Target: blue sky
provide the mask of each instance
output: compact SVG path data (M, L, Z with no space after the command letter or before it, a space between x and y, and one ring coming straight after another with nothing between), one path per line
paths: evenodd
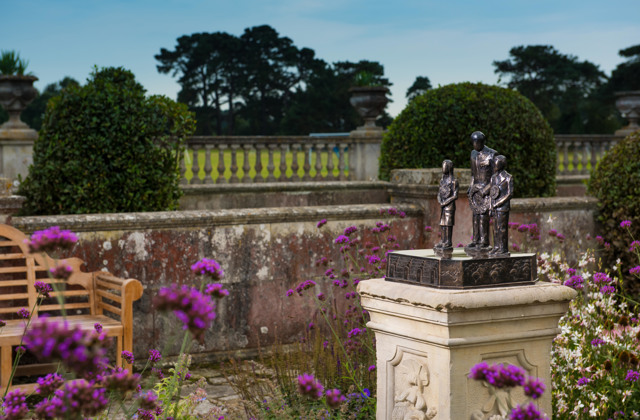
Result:
M94 66L123 66L131 70L150 93L163 94L175 99L179 88L174 78L157 72L154 56L162 48L173 49L179 36L192 33L221 31L239 35L248 27L267 24L294 41L295 46L312 48L318 57L328 62L365 59L381 62L393 86L389 111L394 116L406 106L405 93L417 75L428 76L434 86L466 81L495 84L498 79L491 62L508 58L508 50L515 45L551 44L561 52L595 63L608 74L622 61L617 53L620 49L640 43L640 24L637 17L640 7L637 0L539 0L535 1L459 0L399 0L393 1L363 0L153 0L0 0L2 15L0 27L0 50L16 50L29 61L29 70L41 79L35 85L40 89L69 75L83 83Z

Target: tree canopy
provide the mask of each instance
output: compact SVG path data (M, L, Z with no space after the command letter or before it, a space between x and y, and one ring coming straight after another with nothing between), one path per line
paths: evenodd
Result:
M428 77L422 76L417 76L415 80L411 86L407 90L406 94L406 98L410 101L414 99L415 97L423 94L427 91L432 88L431 82Z
M162 48L156 56L158 71L178 78L181 88L177 99L187 104L196 114L198 121L198 134L298 134L316 131L349 131L363 122L350 106L348 90L358 72L365 71L372 73L379 84L386 86L392 85L384 76L384 69L380 63L364 60L354 63L346 61L330 65L317 57L312 49L296 47L290 38L279 35L277 31L268 25L246 28L240 37L223 32L191 34L180 37L174 50Z

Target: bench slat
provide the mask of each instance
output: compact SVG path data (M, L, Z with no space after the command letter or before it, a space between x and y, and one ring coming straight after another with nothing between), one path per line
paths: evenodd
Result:
M95 283L97 287L100 287L106 289L116 289L120 288L120 282L110 281L109 280L110 276L103 275L98 278L97 277Z
M27 286L27 280L25 279L15 279L13 280L0 280L0 287L21 286Z
M121 309L109 304L103 302L99 302L97 306L103 309L118 315L122 315L122 313Z
M0 267L0 273L23 273L28 271L27 267L25 266L17 266L15 267Z
M0 301L10 300L17 299L27 299L29 295L27 294L29 293L15 293L13 294L0 294Z
M85 309L90 308L90 304L88 302L86 303L68 303L64 305L65 310L74 309ZM41 305L39 308L39 312L48 311L52 311L61 310L61 308L59 304L52 304L50 305Z
M117 302L121 304L122 302L122 297L118 295L113 294L100 289L96 289L95 291L96 295L100 296L107 299Z
M5 240L4 241L0 241L0 247L13 246L18 246L18 243L14 241L8 240L9 241Z
M25 259L25 255L21 253L3 253L5 254L0 254L0 260L10 260L21 259Z

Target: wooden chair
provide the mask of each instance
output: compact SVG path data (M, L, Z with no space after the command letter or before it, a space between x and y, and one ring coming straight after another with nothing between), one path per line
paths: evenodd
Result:
M101 271L90 273L80 271L84 262L77 258L64 258L65 263L73 268L73 273L67 281L54 280L65 299L66 320L73 326L77 325L84 330L93 330L96 323L100 323L107 336L116 338L116 365L130 369L131 365L123 361L121 354L122 350L133 351L132 334L132 302L142 297L143 289L141 283L135 279L123 279ZM34 388L34 384L12 386L9 382L14 358L14 347L20 345L24 332L25 320L18 319L17 312L21 307L32 311L38 295L34 286L35 281L52 282L46 272L55 266L55 261L47 255L30 253L26 243L27 237L20 231L10 226L0 224L0 318L6 322L6 326L0 328L0 384L3 391L6 387L30 390ZM62 309L53 292L50 299L46 299L33 312L33 320L46 312L54 320L62 320ZM15 377L22 376L30 376L55 371L56 364L36 363L18 366Z

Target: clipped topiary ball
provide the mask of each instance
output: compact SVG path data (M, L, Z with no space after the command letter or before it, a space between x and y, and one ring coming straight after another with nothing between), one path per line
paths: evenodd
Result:
M470 135L475 131L482 131L487 137L486 145L507 157L507 169L514 177L514 197L554 196L556 189L556 146L551 128L534 104L518 92L508 89L476 83L459 83L445 86L431 90L411 101L392 123L383 139L381 149L379 178L389 181L391 169L410 168L429 168L440 167L444 159L451 159L457 168L469 168L472 146Z
M629 274L628 270L640 264L636 253L640 251L640 247L636 248L636 252L632 252L629 249L634 238L640 241L640 130L629 135L610 150L598 163L596 167L592 172L588 185L588 193L599 199L599 212L598 219L602 226L604 239L611 244L610 248L603 248L600 252L605 268L615 267L616 261L620 257L627 289L635 295L640 297L640 283L636 277ZM620 226L621 222L626 220L631 221L631 225L628 229Z
M85 86L70 86L49 101L39 135L33 146L33 163L17 194L27 196L21 214L37 215L157 211L176 209L181 193L179 182L179 159L185 139L193 133L195 125L192 115L185 106L162 96L145 96L145 90L136 80L132 73L122 68L95 69Z

